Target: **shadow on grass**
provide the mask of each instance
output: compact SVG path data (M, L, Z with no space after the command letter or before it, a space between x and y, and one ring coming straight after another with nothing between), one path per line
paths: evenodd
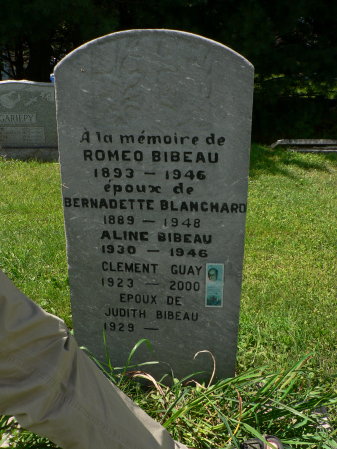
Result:
M258 177L262 174L282 175L294 179L298 178L286 167L293 166L306 170L316 170L324 172L328 172L329 170L324 161L337 162L337 155L329 153L328 154L320 153L320 161L304 160L312 155L312 153L309 154L299 153L288 151L284 149L272 149L261 145L253 144L251 149L250 166L250 178L253 179Z

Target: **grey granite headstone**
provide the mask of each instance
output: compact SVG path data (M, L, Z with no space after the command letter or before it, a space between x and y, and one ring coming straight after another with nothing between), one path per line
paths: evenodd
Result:
M286 148L291 151L294 151L306 153L337 153L337 140L329 139L280 139L271 144L271 148L276 148L280 147L282 148Z
M25 154L25 150L50 149L57 149L57 139L54 85L49 83L39 83L23 80L21 81L4 81L0 82L0 146L4 149L11 149L10 153L20 155L20 153Z
M64 58L55 69L58 131L69 270L74 327L77 340L104 361L103 333L105 331L112 364L123 367L132 348L142 337L151 340L153 351L144 346L139 349L133 361L164 361L162 365L144 368L158 376L171 369L178 378L201 370L208 379L213 367L211 358L205 350L215 355L217 377L233 376L235 366L246 210L253 81L253 67L243 57L219 43L188 33L165 30L136 30L112 34L87 43Z

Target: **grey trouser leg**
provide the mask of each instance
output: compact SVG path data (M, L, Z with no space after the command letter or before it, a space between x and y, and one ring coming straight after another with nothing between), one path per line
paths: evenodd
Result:
M153 420L105 377L89 358L81 351L61 320L45 312L18 290L8 278L0 271L0 414L14 415L23 427L48 438L56 444L65 449L187 449L184 445L174 441L167 431L158 423Z

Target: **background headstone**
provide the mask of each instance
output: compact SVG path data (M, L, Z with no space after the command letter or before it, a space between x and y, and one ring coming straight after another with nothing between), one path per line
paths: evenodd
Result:
M103 331L107 336L108 349L114 366L124 366L131 348L143 337L151 340L154 350L141 346L133 361L163 360L162 365L145 368L158 376L171 370L179 377L203 370L207 378L213 368L211 357L204 352L193 358L198 351L209 350L215 357L218 377L233 375L235 366L246 209L253 82L253 66L241 56L223 45L192 34L166 30L136 30L112 34L87 43L64 58L55 69L58 131L70 282L75 335L80 344L85 346L98 358L104 361Z
M24 80L20 81L4 81L0 82L0 144L2 151L11 156L25 158L31 156L42 154L42 150L46 151L51 154L54 158L57 153L57 139L54 85L49 83L39 83Z

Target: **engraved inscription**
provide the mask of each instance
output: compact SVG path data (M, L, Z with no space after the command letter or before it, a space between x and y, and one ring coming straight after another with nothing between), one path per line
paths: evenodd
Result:
M136 333L141 336L143 331L162 332L167 322L174 322L176 326L186 325L197 328L208 307L224 307L225 263L213 263L219 258L218 250L222 233L221 228L226 219L240 223L247 210L246 197L239 197L240 201L232 201L225 191L213 192L214 176L222 176L221 171L226 162L227 145L225 136L213 133L182 135L176 132L155 134L143 130L138 134L130 130L127 134L107 133L86 127L78 135L78 153L86 173L87 187L72 195L66 187L63 200L66 217L70 212L74 218L78 213L83 214L88 222L95 216L96 225L91 228L89 239L97 250L97 262L93 264L93 279L96 290L110 298L100 309L104 331L108 333ZM212 277L214 273L217 274L215 282ZM105 321L107 317L115 321Z
M34 113L30 113L26 112L28 113L0 113L0 124L9 125L25 124L29 124L36 123L36 114Z
M45 131L43 127L0 127L0 142L7 146L16 146L20 147L32 145L34 146L39 145L45 144Z

